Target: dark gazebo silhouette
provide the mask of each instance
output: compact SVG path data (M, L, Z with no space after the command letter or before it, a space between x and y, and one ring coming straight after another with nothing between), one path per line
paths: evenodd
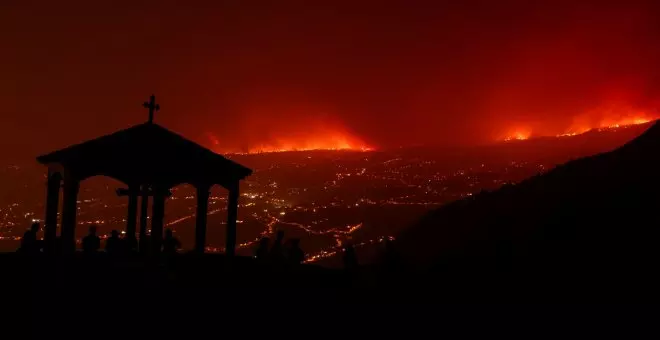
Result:
M153 196L150 248L152 253L159 253L162 244L163 230L164 205L172 187L185 183L196 187L197 197L195 251L203 254L205 249L206 229L209 192L212 185L220 185L229 190L226 232L226 254L232 257L235 253L236 241L236 223L240 181L251 174L252 170L232 161L154 123L153 112L159 109L152 94L150 102L143 104L149 111L149 122L41 156L36 159L48 167L48 175L45 226L45 249L52 251L56 248L59 189L63 186L63 200L61 218L60 251L67 253L75 252L75 235L77 208L77 198L80 182L87 178L100 175L116 179L126 184L128 188L118 190L118 194L128 196L126 237L135 240L137 223L138 197L142 197L140 240L141 249L146 243L146 218L149 196Z

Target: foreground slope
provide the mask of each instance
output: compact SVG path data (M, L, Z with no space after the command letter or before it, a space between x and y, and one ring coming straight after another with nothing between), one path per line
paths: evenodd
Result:
M408 263L426 267L445 267L449 266L547 270L551 268L562 270L644 271L658 262L660 237L659 222L660 208L658 190L660 186L660 125L656 122L643 134L614 151L571 161L544 174L536 176L515 185L508 185L494 192L481 193L470 198L452 203L432 212L400 236L397 241L401 254Z

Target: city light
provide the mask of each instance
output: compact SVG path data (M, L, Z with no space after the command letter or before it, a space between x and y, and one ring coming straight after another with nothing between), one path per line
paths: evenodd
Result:
M448 167L440 160L401 153L375 153L367 157L353 153L310 153L288 154L281 162L278 154L247 156L266 160L244 184L239 201L238 232L237 248L240 255L251 255L263 236L273 240L278 230L285 230L285 238L301 238L301 245L307 255L305 262L316 262L343 254L342 247L348 239L357 247L368 247L396 234L400 228L415 222L414 218L399 222L388 222L407 215L420 217L427 212L452 201L478 196L482 190L494 190L505 184L518 182L528 177L553 168L553 163L528 162L515 160L496 165L477 158L472 165ZM78 207L77 228L78 243L91 225L99 226L99 236L105 239L113 229L125 232L127 200L116 196L115 187L89 185L83 181ZM194 188L175 187L167 203L164 227L174 229L186 248L191 249L194 244L197 199ZM17 242L32 222L40 221L43 207L25 202L11 201L0 207L0 240ZM210 196L207 223L207 252L224 252L224 240L213 235L224 234L227 216L227 193L219 192ZM531 131L522 127L512 130L514 139L526 139ZM382 234L393 226L382 223L397 224L388 236ZM374 219L374 216L389 216L383 219ZM643 123L640 119L632 123ZM38 192L31 195L41 197Z

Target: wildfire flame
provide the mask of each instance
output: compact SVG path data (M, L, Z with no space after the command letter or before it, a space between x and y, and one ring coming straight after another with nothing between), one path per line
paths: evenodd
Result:
M561 133L553 135L557 137L566 137L579 135L594 130L601 131L620 128L624 128L636 125L645 124L657 119L657 115L619 105L611 105L592 110L576 117L570 127ZM517 127L500 139L505 141L524 140L529 138L532 134L532 129L527 127L523 128ZM535 131L535 134L541 136L547 136L550 134L542 134Z
M291 140L283 139L270 143L250 147L248 153L261 153L280 152L299 151L322 150L342 150L365 151L370 151L374 149L354 138L352 138L342 134L335 134L333 135L321 136L307 139L297 140Z
M216 151L223 153L248 154L283 152L321 150L332 150L369 151L374 151L373 147L368 145L357 138L341 132L333 132L331 133L321 133L314 136L310 136L302 137L303 136L282 138L251 146L246 150L224 149L220 147L220 143L217 137L211 134L208 136Z
M511 133L507 134L503 139L505 141L524 140L528 139L531 135L531 131L527 129L516 129Z
M597 126L579 125L571 127L569 130L561 134L558 134L557 137L576 136L587 132L596 129L600 131L605 130L629 127L636 125L645 124L650 122L654 119L643 116L628 118L616 119L605 119L600 121Z
M600 129L601 128L618 128L624 126L638 125L647 123L653 120L648 118L636 117L638 118L631 118L620 120L616 122L606 122L608 121L601 123Z

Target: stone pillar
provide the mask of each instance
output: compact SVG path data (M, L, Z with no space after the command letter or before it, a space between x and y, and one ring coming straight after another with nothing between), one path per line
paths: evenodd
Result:
M154 188L153 208L152 212L151 225L151 236L150 240L151 244L151 252L154 256L160 254L162 245L163 237L163 228L164 212L165 196L162 190L157 190Z
M77 210L77 197L79 189L79 181L70 176L64 178L63 200L62 215L61 241L62 251L64 253L73 253L76 247L75 238L75 234Z
M227 208L228 210L226 234L226 255L232 258L235 254L236 242L236 224L238 204L239 192L239 183L237 180L234 184L229 187L229 196Z
M44 237L45 243L44 250L50 252L54 251L57 235L57 218L59 203L59 195L62 178L60 172L53 172L49 171L48 177L47 188L46 207L44 223L45 223L44 230Z
M141 190L142 197L141 198L140 224L139 239L139 244L140 252L144 254L148 253L148 239L147 235L148 223L148 216L149 194L149 190L148 186L144 185Z
M209 191L209 187L204 185L197 187L197 203L196 218L195 241L195 252L200 254L204 253L206 244L205 239L206 241L207 218L208 208Z
M127 241L130 243L131 247L133 247L136 236L137 216L138 202L138 196L139 186L129 186L128 198L126 234Z

